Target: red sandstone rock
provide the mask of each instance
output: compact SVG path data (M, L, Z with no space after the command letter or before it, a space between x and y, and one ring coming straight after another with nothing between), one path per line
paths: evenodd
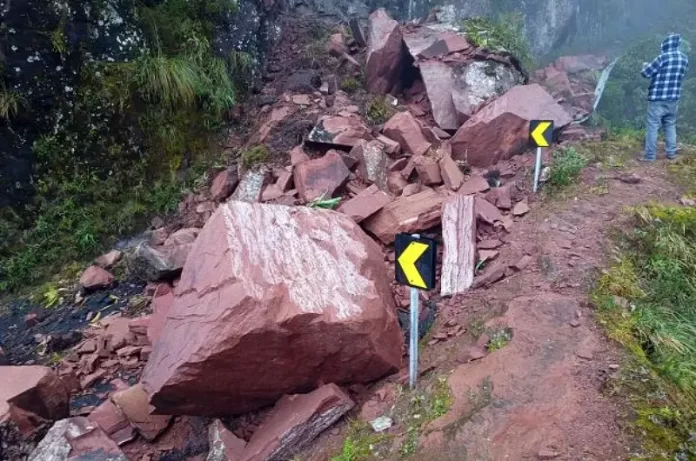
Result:
M95 260L95 264L104 269L108 269L115 265L122 257L122 252L117 250L113 250L99 257Z
M384 134L389 138L399 142L403 149L416 156L425 154L431 147L431 143L428 142L423 133L420 125L410 112L400 112L392 117L385 125L384 130Z
M482 176L477 175L473 175L463 182L462 186L459 188L458 193L464 195L472 195L481 192L487 191L490 187L488 181Z
M69 396L67 390L60 379L50 368L39 366L0 366L0 421L7 419L12 420L22 414L24 421L29 422L36 417L50 420L54 420L66 417L69 411Z
M87 268L82 274L79 281L79 285L86 290L96 290L102 288L107 287L113 283L114 279L112 274L98 266L94 265Z
M238 174L232 169L227 169L217 174L211 186L210 193L213 200L219 202L226 200L233 193L239 182Z
M357 223L361 222L365 219L377 212L393 200L391 196L380 190L376 185L372 185L354 197L343 203L338 209L338 211L348 215Z
M539 84L516 86L482 109L469 119L457 132L451 141L454 158L467 161L470 166L485 167L523 152L528 148L529 125L530 120L553 120L556 128L560 128L572 122L571 118Z
M308 394L285 396L280 400L262 424L255 432L245 449L242 461L283 461L291 459L293 455L305 447L321 433L332 425L356 405L337 385L328 384Z
M173 294L170 293L154 299L152 305L153 312L150 317L147 329L147 336L151 344L155 344L161 333L165 323L166 318L175 298Z
M381 94L391 93L399 87L406 61L406 50L402 40L401 29L397 21L393 20L384 9L380 8L369 15L369 30L367 60L365 72L368 90L372 93Z
M475 207L477 218L487 223L492 225L496 222L503 222L503 216L497 207L485 200L486 199L476 198L475 201Z
M401 151L401 147L399 143L383 135L380 135L375 139L384 145L384 149L386 153L392 156L398 155Z
M428 229L440 223L442 210L443 196L431 189L427 189L421 192L407 197L403 196L387 205L374 215L363 222L363 226L387 245L393 243L396 234L400 232L414 232Z
M450 189L455 191L459 189L464 181L464 176L456 162L455 162L448 153L442 157L439 163L442 178L446 186Z
M150 406L148 402L148 396L142 385L138 384L126 390L115 393L112 397L113 401L127 419L133 425L143 438L149 441L155 440L168 426L173 416L163 415L154 415L150 414Z
M476 265L476 215L473 196L454 195L443 204L442 229L444 250L442 263L441 296L450 296L466 292L472 285L474 278L474 272Z
M339 153L330 150L327 154L320 158L301 163L294 168L294 182L301 198L308 203L322 197L327 198L331 198L338 189L345 184L348 179L350 172L343 161Z
M442 184L443 180L438 162L433 158L422 156L413 157L412 160L416 167L420 183L427 186L434 186Z
M302 146L297 146L291 150L289 154L290 158L291 165L294 166L306 161L310 160L309 156L303 150Z
M201 415L239 414L273 403L284 394L314 388L320 381L346 384L371 382L397 369L401 361L402 336L395 315L389 280L380 248L348 217L336 212L307 208L228 202L217 210L199 235L176 291L177 296L143 373L142 380L158 413Z
M135 431L121 411L111 400L107 399L86 418L91 422L96 424L119 446L131 441L135 438Z
M308 140L312 142L348 147L352 147L362 140L372 140L371 132L364 122L359 116L351 114L344 115L326 116L321 118L308 136Z
M443 32L434 43L419 53L419 57L425 58L427 59L440 56L445 56L453 53L466 51L472 47L464 37L454 32Z

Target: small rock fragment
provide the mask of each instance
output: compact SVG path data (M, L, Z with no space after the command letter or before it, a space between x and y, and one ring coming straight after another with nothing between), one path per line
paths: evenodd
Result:
M524 202L519 202L513 207L512 214L515 216L522 216L526 214L530 211L529 206Z
M114 282L114 277L112 274L98 266L94 265L87 268L80 277L79 284L81 287L88 291L96 290L110 286Z

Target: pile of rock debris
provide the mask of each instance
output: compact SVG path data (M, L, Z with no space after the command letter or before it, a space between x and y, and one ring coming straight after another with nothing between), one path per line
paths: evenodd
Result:
M532 163L528 157L514 157L527 150L528 123L533 119L553 119L562 141L565 128L592 109L592 76L606 63L601 57L565 57L535 75L533 84L513 56L477 48L450 26L436 23L400 25L380 9L370 16L365 72L366 86L371 93L403 95L404 100L386 97L392 114L384 125L370 126L348 94L340 90L335 78L317 83L316 91L280 94L275 103L262 106L250 145L266 144L298 119L314 119L312 130L276 164L219 171L209 189L187 196L168 225L159 219L145 238L123 253L115 250L97 260L79 279L84 296L115 283L110 267L124 263L129 272L149 282L145 295L151 300L151 313L131 318L117 314L93 321L84 338L54 369L38 366L7 366L0 368L0 458L43 460L83 459L112 460L134 458L127 448L136 440L155 442L183 416L223 418L272 408L251 431L232 431L219 419L209 424L208 460L288 460L356 405L343 387L370 383L403 369L403 337L396 312L409 306L406 290L393 284L394 238L398 232L427 232L442 243L437 291L422 296L440 302L473 289L486 287L527 267L529 256L511 260L499 254L516 221L529 211L528 185L514 178ZM105 384L96 405L70 411L69 398L101 384ZM331 54L359 66L340 34L333 35L327 46ZM303 206L340 196L337 212ZM353 24L353 49L363 41L359 24ZM572 126L573 139L583 138L584 129Z

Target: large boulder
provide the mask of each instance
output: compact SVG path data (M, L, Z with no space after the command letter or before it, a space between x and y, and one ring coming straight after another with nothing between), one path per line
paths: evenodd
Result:
M486 167L524 152L528 148L529 122L536 119L553 120L556 128L564 127L572 122L572 118L560 105L556 103L551 95L538 84L516 86L502 96L485 107L468 120L457 132L451 141L453 155L455 159L467 161L469 165L477 167Z
M399 87L408 58L406 49L402 39L402 33L398 22L392 19L384 9L380 8L372 13L369 17L369 32L367 62L366 71L367 88L370 92L380 94L390 93Z
M275 402L284 394L310 391L323 383L349 384L370 382L398 369L401 362L402 337L395 314L388 276L380 248L347 216L330 211L298 207L230 202L221 206L209 220L196 241L177 288L177 295L141 379L158 414L218 415L240 414Z
M475 60L468 56L456 55L444 61L436 59L419 59L417 63L425 86L435 121L442 130L456 130L484 103L504 93L514 86L524 83L524 77L520 71L511 65L493 60ZM425 50L420 52L420 56L434 49L433 53L448 53L450 49L458 49L462 46L446 45L453 40L451 34L444 33L440 35L450 40L441 39Z

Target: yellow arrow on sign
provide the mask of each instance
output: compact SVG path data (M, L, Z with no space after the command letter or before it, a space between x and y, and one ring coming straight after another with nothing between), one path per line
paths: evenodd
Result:
M415 264L428 249L428 245L423 243L413 241L409 245L399 257L398 261L406 277L410 284L418 288L427 289L427 286Z
M534 140L538 147L549 147L550 144L547 141L544 135L546 131L552 124L551 122L541 122L534 130L531 134L532 139Z

